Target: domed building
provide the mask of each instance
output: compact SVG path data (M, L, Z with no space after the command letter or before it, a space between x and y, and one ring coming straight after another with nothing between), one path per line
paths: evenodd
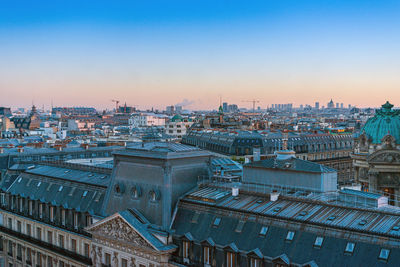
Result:
M386 102L381 108L376 110L375 116L369 119L363 127L358 135L355 139L355 147L352 155L356 181L361 184L363 191L377 192L375 191L383 192L390 197L391 203L399 206L399 203L394 203L400 200L400 110L394 110L392 104Z

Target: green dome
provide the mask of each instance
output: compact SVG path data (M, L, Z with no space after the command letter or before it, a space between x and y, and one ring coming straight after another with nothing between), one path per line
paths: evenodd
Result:
M183 117L177 114L171 118L171 121L174 122L179 122L183 121Z
M365 133L367 138L371 139L373 144L381 144L383 137L389 134L395 138L396 144L400 144L400 110L393 110L393 105L387 102L381 108L376 110L376 115L368 120L364 126L361 130L361 134Z

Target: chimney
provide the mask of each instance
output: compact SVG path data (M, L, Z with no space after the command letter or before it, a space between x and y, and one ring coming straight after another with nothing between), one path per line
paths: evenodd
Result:
M22 146L18 146L17 150L19 153L23 153L24 152L24 148Z
M233 197L237 197L239 194L239 188L237 187L232 187L232 195Z
M0 147L0 154L3 154L4 152L4 148L2 147Z
M63 149L62 145L58 145L57 147L56 145L56 149L59 151L62 151Z
M89 144L85 143L84 142L81 146L86 150L90 149L89 148Z
M274 191L270 193L270 201L273 202L277 201L280 194L279 192L275 191Z

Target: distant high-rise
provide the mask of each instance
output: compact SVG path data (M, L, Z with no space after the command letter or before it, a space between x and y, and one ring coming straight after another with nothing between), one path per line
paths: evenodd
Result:
M315 109L319 109L319 102L315 102Z
M222 104L223 110L224 112L228 112L228 104L229 103L225 102Z
M339 106L339 103L336 103L336 107L338 110Z
M342 109L344 108L344 104L342 102L340 105L341 110Z

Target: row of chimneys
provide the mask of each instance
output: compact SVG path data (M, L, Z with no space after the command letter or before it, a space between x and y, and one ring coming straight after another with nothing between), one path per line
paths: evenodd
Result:
M52 148L54 148L59 151L62 151L63 150L63 146L61 145L56 145ZM17 150L19 153L23 153L24 152L24 148L23 146L19 146L18 145ZM90 146L89 145L89 144L84 143L86 144L82 144L81 147L82 147L86 150L88 150ZM0 147L0 154L3 154L4 152L4 147Z

